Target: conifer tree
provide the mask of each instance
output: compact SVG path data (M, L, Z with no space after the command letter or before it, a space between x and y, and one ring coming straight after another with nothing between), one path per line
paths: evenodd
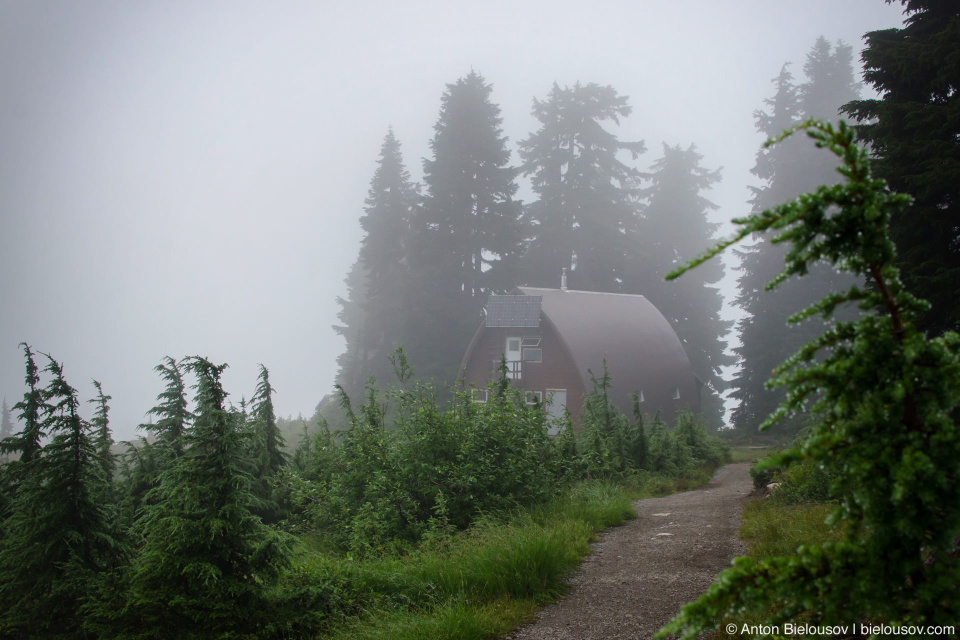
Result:
M289 542L251 513L253 465L243 429L225 408L226 395L219 379L226 365L214 365L204 358L194 357L186 365L196 376L196 417L192 426L182 434L183 452L173 467L163 473L156 500L148 506L139 526L144 543L132 566L125 621L135 627L135 632L147 636L167 637L190 633L195 637L258 637L272 614L268 591L289 561Z
M411 268L410 286L406 288L406 303L413 313L405 319L400 341L420 376L453 380L469 337L475 330L488 293L508 290L516 284L516 265L524 243L518 205L514 200L517 170L509 166L510 154L501 125L500 108L489 99L493 88L475 71L447 86L431 144L432 158L423 160L425 192L422 203L413 216L409 253Z
M141 424L139 428L147 431L153 435L159 443L171 450L175 456L179 456L183 449L182 438L188 427L193 416L189 413L182 369L183 365L167 355L154 369L166 383L165 389L157 397L158 404L148 411L148 415L157 419L146 424Z
M266 367L261 364L258 382L252 401L251 416L256 428L257 437L264 443L264 458L261 463L262 470L265 475L274 476L287 464L288 456L284 451L285 442L278 427L272 399L272 395L276 392L269 381L269 373Z
M735 303L748 314L738 322L741 346L734 349L742 364L730 385L734 389L729 395L739 402L732 415L733 426L747 433L755 432L760 423L776 408L783 396L783 391L766 389L764 385L777 365L825 329L823 321L815 318L799 324L788 324L787 319L798 310L813 303L831 291L842 291L857 283L854 275L841 273L827 264L812 265L810 277L786 283L768 294L765 289L778 274L786 253L786 247L757 236L753 245L739 250L742 274L738 281L740 292ZM754 113L758 131L770 138L808 118L834 118L840 106L857 95L858 88L853 75L851 48L840 41L834 46L821 37L814 43L804 66L805 83L796 86L786 64L774 82L777 90L772 98L765 101L769 110ZM819 184L831 184L838 180L833 155L801 143L801 139L787 139L782 144L760 150L752 172L764 182L761 187L753 187L752 212L757 213L795 197ZM786 422L776 429L783 434L797 431L798 426ZM840 317L850 317L852 310L840 309Z
M79 403L76 392L66 381L60 364L47 355L49 362L45 370L52 378L42 395L50 402L44 409L42 420L52 439L25 469L6 523L7 535L0 543L0 633L10 637L84 637L80 608L89 596L91 585L99 573L116 566L123 549L111 524L113 519L99 499L108 492L102 463L92 436L90 425L78 415ZM40 381L28 349L28 386Z
M26 362L26 373L25 380L27 389L22 400L14 405L14 409L19 411L19 417L24 426L20 432L11 438L0 442L0 448L7 453L13 452L19 454L19 466L27 465L38 457L41 449L41 440L46 434L44 430L43 416L49 409L40 386L39 370L35 363L30 346L25 343L20 343L24 350Z
M534 99L533 114L542 126L519 145L524 175L530 176L537 201L525 207L524 218L531 236L529 247L524 257L523 280L530 285L557 288L563 267L568 268L570 288L599 291L619 291L632 249L626 235L634 228L636 212L634 204L640 173L619 159L620 152L628 152L634 161L645 149L644 142L623 142L602 126L606 122L617 124L631 113L627 97L618 95L614 88L593 83L561 88L555 83L545 101Z
M116 462L111 450L113 443L108 419L109 407L107 403L112 397L103 394L101 383L94 379L93 383L97 391L97 397L88 402L96 404L96 412L91 424L94 435L94 444L101 462L105 479L111 479L116 469Z
M960 300L955 292L960 291L960 62L960 4L951 0L901 0L907 16L903 27L871 32L865 35L867 45L862 54L865 80L881 95L879 99L853 100L843 110L861 122L857 130L861 140L868 143L875 158L875 172L895 189L912 195L916 204L891 222L891 235L898 249L898 262L907 288L933 305L920 322L923 328L934 333L960 328Z
M650 175L651 185L640 192L646 202L636 233L630 235L637 248L632 269L624 285L625 291L645 295L667 319L678 335L696 374L707 386L701 392L701 414L710 428L717 429L723 425L722 393L727 385L722 376L722 367L735 364L735 357L727 354L725 337L733 323L720 319L723 300L717 285L724 275L723 265L718 261L693 274L688 282L664 282L665 275L693 256L713 239L720 225L708 220L708 213L717 207L701 194L720 180L720 170L710 171L701 165L702 158L693 145L686 149L664 145L662 157L654 163Z
M367 302L367 281L362 263L359 258L352 265L344 280L347 289L346 297L337 297L336 302L341 308L337 315L340 324L332 327L336 333L344 338L345 344L344 351L337 358L338 369L336 383L349 392L358 394L369 376L365 377L370 359L371 332L367 328L368 316L366 312Z
M360 393L365 382L372 376L385 383L390 379L389 354L399 345L407 309L405 298L409 278L408 239L411 214L417 198L417 187L412 183L404 164L399 143L391 127L385 137L360 222L365 233L358 258L346 277L347 297L336 300L342 307L338 317L343 324L333 328L347 340L345 351L338 360L337 383L352 394Z
M802 125L820 146L829 149L842 161L843 184L822 186L787 203L734 222L742 226L734 238L722 242L682 269L690 269L750 234L772 232L791 245L777 283L808 274L812 265L822 261L868 280L870 287L855 286L826 296L797 314L797 319L816 314L829 318L844 303L854 303L866 310L856 321L837 321L778 368L775 383L788 387L789 395L767 423L805 409L808 402L820 418L806 440L774 461L780 464L806 458L832 469L831 493L839 502L828 523L838 528L838 541L804 545L788 556L735 560L703 597L682 609L681 615L659 632L693 639L731 615L757 615L770 626L797 620L852 627L860 633L864 622L894 626L894 633L917 637L930 625L955 625L960 609L957 587L960 571L957 543L960 529L960 431L955 419L960 401L960 336L952 332L930 340L915 324L928 305L909 294L899 279L887 224L910 206L910 196L890 192L883 181L871 177L867 150L857 146L851 128L810 121Z

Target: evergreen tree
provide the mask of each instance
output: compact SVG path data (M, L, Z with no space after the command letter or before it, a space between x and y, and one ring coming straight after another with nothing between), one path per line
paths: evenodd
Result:
M154 368L166 382L166 388L157 396L158 404L148 411L148 416L158 420L139 425L139 428L147 431L155 437L157 442L170 449L175 456L179 456L183 449L182 438L188 427L193 416L189 411L182 371L183 364L168 356Z
M832 291L842 291L857 283L854 275L839 273L833 266L822 264L812 265L809 277L788 282L768 294L765 289L777 276L786 254L786 247L757 236L752 245L737 252L741 259L741 276L738 281L740 292L735 303L748 314L738 322L741 346L734 350L740 358L741 368L734 377L730 396L739 402L732 415L733 426L746 432L755 432L760 423L774 410L784 396L783 391L765 389L764 385L777 365L825 329L823 321L813 318L798 324L788 324L788 318ZM850 46L840 43L832 46L822 37L816 41L804 65L805 83L796 87L786 64L774 82L776 90L773 98L765 101L770 112L758 111L754 114L758 130L770 139L807 118L835 117L840 106L857 95L858 87L854 79ZM819 184L832 184L838 181L835 157L792 138L772 147L765 147L758 152L756 166L751 170L765 184L753 188L752 211L756 214L795 197ZM795 431L796 427L788 423L777 427L782 433ZM849 317L852 310L840 310L841 317Z
M891 235L898 249L898 262L907 288L933 305L921 320L921 327L934 333L960 328L960 300L955 292L960 291L960 4L952 0L901 0L907 15L904 28L873 31L865 35L867 45L862 54L865 80L882 96L878 99L851 101L843 110L860 121L859 138L868 143L875 158L875 172L895 189L913 196L915 205L892 219Z
M192 638L259 637L272 613L267 593L289 561L289 542L251 513L253 464L242 428L224 407L226 395L219 380L225 365L216 366L204 358L194 357L186 365L197 377L195 404L197 413L193 426L182 434L183 452L172 468L164 472L157 496L139 524L144 542L132 566L127 608L121 620L132 626L131 632L151 637L175 637L190 633Z
M101 383L94 379L93 383L97 391L97 397L88 402L96 404L96 412L91 423L92 430L94 434L94 444L101 463L105 479L111 479L116 469L116 462L111 450L113 444L108 417L109 407L106 403L112 398L103 394Z
M262 472L269 476L274 476L287 464L288 456L284 451L285 442L278 427L272 399L272 395L276 392L269 382L269 373L266 367L261 364L258 382L252 401L251 417L256 428L257 438L262 441L264 454L261 463Z
M957 588L960 570L957 541L960 534L960 430L955 420L960 400L960 336L952 332L930 340L915 324L926 305L908 292L899 279L887 224L911 204L909 196L890 192L884 181L872 178L866 149L856 146L854 132L842 122L838 128L818 121L802 124L820 148L829 148L842 162L843 184L822 186L787 203L740 220L740 231L682 269L690 269L750 234L774 231L778 239L791 244L779 282L808 274L813 263L825 262L870 281L870 288L856 286L825 297L802 311L802 316L818 314L828 318L845 302L876 311L862 314L856 322L836 321L777 370L776 384L787 386L790 394L768 422L810 408L821 417L806 438L771 462L782 465L802 458L831 469L830 492L839 502L827 522L838 530L829 542L803 545L789 555L757 559L739 558L698 601L684 607L681 614L657 635L695 639L731 615L757 617L772 626L798 620L853 627L860 633L863 621L893 625L893 633L917 637L929 626L954 625L960 610Z
M534 99L533 114L541 125L538 131L519 143L524 175L532 176L532 186L539 199L525 208L524 217L531 236L529 248L524 258L523 279L533 286L558 287L563 267L568 268L570 287L583 290L618 291L632 250L626 235L634 228L636 214L634 200L640 175L637 170L621 161L617 155L627 151L634 160L645 150L643 142L622 142L602 126L607 120L617 124L632 112L625 96L621 96L610 86L576 83L572 88L553 86L545 101Z
M84 638L80 608L88 598L91 586L98 574L117 565L123 549L111 524L112 518L98 498L108 493L106 476L88 423L80 418L76 391L64 379L62 367L47 355L49 363L45 370L53 377L42 395L52 403L44 407L43 424L54 439L27 466L6 523L7 535L0 543L0 633L13 638L53 637ZM40 382L28 350L28 386Z
M720 225L708 220L708 212L717 208L701 194L721 179L719 170L711 171L701 166L702 157L692 145L686 149L663 144L664 155L652 166L651 185L640 193L647 203L635 234L630 234L638 248L631 274L623 287L629 292L645 295L668 320L678 335L697 375L707 385L701 393L701 414L712 429L723 426L723 408L720 396L727 384L721 376L721 368L735 363L735 357L725 353L727 346L725 338L733 323L719 319L723 300L717 285L724 275L723 265L718 261L693 274L688 282L664 282L665 275L694 256L713 239Z
M26 362L26 375L25 380L27 389L22 400L14 405L14 409L19 411L19 418L24 425L22 430L12 438L4 440L0 445L4 453L14 452L19 454L19 466L28 465L39 456L41 449L41 440L45 435L43 417L49 408L40 385L39 370L35 363L31 348L25 343L20 343L24 350Z
M332 327L336 333L344 338L345 348L337 359L338 368L336 383L350 392L357 393L362 390L370 358L371 332L367 329L368 315L365 310L367 306L367 282L362 262L359 258L353 263L344 280L347 288L346 297L337 297L336 302L341 308L337 315L340 324Z
M506 291L516 284L516 265L524 243L517 203L512 200L517 188L517 170L509 166L510 154L501 125L500 108L489 100L493 87L474 71L447 87L441 99L441 110L430 145L434 157L424 160L425 196L413 219L410 245L411 279L404 300L413 313L405 318L400 342L421 376L452 379L489 293Z
M411 214L417 198L417 188L411 182L403 161L399 142L390 129L385 137L360 222L365 233L358 258L346 277L347 299L337 298L342 308L338 317L343 324L333 328L347 340L346 349L338 361L340 366L336 382L349 392L356 395L371 376L386 383L390 377L389 354L399 345L406 309L404 298L409 275L408 236Z

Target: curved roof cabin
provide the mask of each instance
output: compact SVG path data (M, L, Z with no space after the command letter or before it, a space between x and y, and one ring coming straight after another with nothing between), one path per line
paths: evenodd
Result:
M585 394L592 388L589 371L601 376L604 357L612 380L612 401L628 416L632 411L631 393L641 397L643 413L651 415L662 408L664 420L671 424L678 409L686 408L699 413L699 383L678 337L664 316L644 296L542 288L520 287L514 295L491 295L486 306L484 321L475 334L460 365L465 382L479 388L474 393L475 401L485 401L484 388L493 376L502 356L506 358L512 384L526 392L528 399L554 397L550 413L561 416L565 404L577 425Z

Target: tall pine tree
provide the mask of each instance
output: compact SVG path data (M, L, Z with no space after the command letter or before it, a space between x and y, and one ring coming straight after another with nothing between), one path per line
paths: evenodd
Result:
M400 145L391 128L384 139L360 223L365 233L358 258L345 279L348 288L347 297L337 299L342 308L338 317L343 324L333 327L347 342L345 351L338 360L339 368L337 382L351 395L358 395L366 381L372 376L382 383L388 382L392 371L388 356L400 343L408 307L404 302L409 280L408 239L410 218L417 199L417 187L411 182L402 157Z
M865 36L867 45L862 55L866 80L881 95L880 99L852 101L843 110L859 120L858 135L872 147L875 175L885 179L893 189L913 195L914 205L892 218L891 235L897 247L898 263L905 285L917 296L931 302L931 309L922 317L921 327L933 333L960 329L960 198L960 4L953 0L901 0L907 15L904 28L870 32Z
M518 203L513 201L518 171L510 166L510 153L501 125L500 108L491 101L492 86L474 71L448 86L441 99L441 110L430 145L434 156L424 160L425 197L413 218L409 255L411 267L410 285L405 289L405 304L414 312L405 320L400 340L419 375L452 381L470 337L479 322L481 310L489 293L507 291L516 284L516 267L523 245Z
M814 265L808 277L787 282L770 293L764 290L780 271L786 252L785 247L757 237L753 245L737 252L741 259L740 291L736 304L748 314L738 322L741 346L734 350L740 358L741 368L734 378L730 396L740 402L732 414L733 425L746 433L753 432L783 399L783 391L763 388L775 367L824 330L822 320L812 319L788 326L787 318L833 291L843 291L857 283L853 276L842 274L828 265ZM769 110L754 112L758 131L770 139L808 118L835 119L841 105L858 95L859 88L854 78L851 47L840 42L833 46L821 36L811 49L804 66L805 83L796 86L786 64L774 82L776 89L774 96L765 102ZM752 212L757 214L823 184L833 184L839 180L835 156L808 144L797 135L772 147L760 149L752 172L764 182L760 187L753 187ZM788 432L800 426L786 424L777 428Z
M621 160L619 154L626 151L635 160L645 149L643 142L622 142L602 125L607 121L617 124L632 112L626 96L621 96L610 86L577 83L571 88L554 84L546 100L534 100L533 114L542 126L519 145L524 175L532 176L532 186L539 199L525 208L524 217L531 239L524 259L523 278L528 285L558 287L563 267L568 268L570 287L582 290L619 291L627 270L631 249L627 236L636 223L635 199L640 173Z
M720 318L723 299L717 285L724 275L723 263L715 261L694 272L689 281L664 282L666 275L698 254L702 247L711 244L720 225L709 220L708 213L718 207L701 195L721 179L719 170L710 171L701 165L702 158L693 145L686 149L664 145L662 157L653 165L650 177L652 185L640 192L646 203L636 233L630 234L637 251L632 270L624 286L625 291L644 295L663 313L679 336L696 374L707 385L701 392L701 413L707 426L716 429L723 425L723 403L720 395L726 387L721 368L735 363L735 357L725 353L727 346L725 338L733 323Z

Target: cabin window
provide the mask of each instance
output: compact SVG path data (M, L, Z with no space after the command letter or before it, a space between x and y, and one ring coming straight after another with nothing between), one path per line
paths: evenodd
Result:
M674 388L673 399L675 400L679 400L680 398L680 392L679 387Z
M542 363L542 348L523 348L523 361L537 363Z
M532 405L542 403L542 391L525 391L525 403L528 405Z
M472 401L476 403L487 403L487 390L483 389L472 389Z

